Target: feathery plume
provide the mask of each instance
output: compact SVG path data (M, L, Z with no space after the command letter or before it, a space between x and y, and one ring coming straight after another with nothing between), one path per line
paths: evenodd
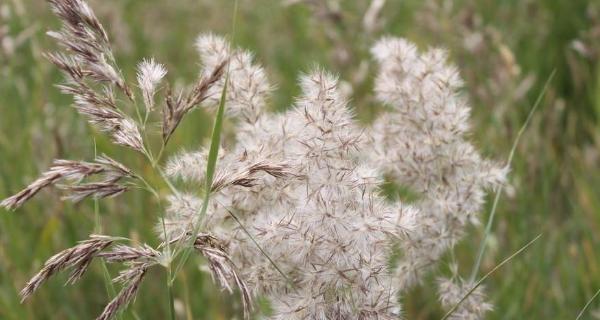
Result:
M154 96L158 86L167 72L167 71L163 65L155 62L153 58L148 60L145 59L138 64L137 79L138 85L142 93L143 99L147 112L154 110Z
M443 253L461 238L468 223L477 223L477 214L483 205L485 189L500 187L505 180L506 169L482 158L477 151L464 137L469 129L468 118L471 109L459 91L462 81L455 67L447 64L445 51L433 49L421 54L408 40L393 38L383 38L372 48L372 52L381 67L375 82L375 91L379 100L392 108L376 119L370 132L369 150L364 154L385 173L390 175L397 182L416 192L421 197L415 205L420 209L419 226L409 240L401 244L404 254L396 271L402 290L406 289L417 282L425 271L433 266L442 257Z
M192 228L196 225L197 221L198 212L200 212L202 205L202 200L191 194L180 194L176 195L170 195L167 199L169 205L166 210L166 217L155 225L155 231L164 242L171 242L180 239L189 233Z
M201 183L204 179L204 170L198 168L206 168L206 160L208 156L208 149L201 149L201 150L190 152L183 151L169 158L165 167L165 171L168 176L173 179L181 179L187 182L196 182ZM224 153L219 151L220 159L218 160L222 160Z
M229 59L228 74L228 91L226 97L227 113L238 118L243 121L241 130L244 130L245 125L254 125L267 106L268 98L272 90L263 68L253 63L253 56L250 52L230 47L229 43L222 37L211 34L202 34L196 40L196 47L206 70L210 70L216 66L225 59ZM226 80L221 78L211 87L206 95L207 105L217 106Z
M206 217L206 227L218 238L226 239L228 253L248 287L255 294L264 295L271 301L274 312L272 319L339 318L351 318L360 315L365 319L391 319L399 314L400 308L395 297L397 290L392 279L387 260L394 240L406 239L415 227L416 211L407 205L388 205L379 194L377 172L358 158L365 136L355 123L353 116L338 88L337 78L323 71L318 70L300 78L303 93L292 110L281 116L259 114L258 122L261 126L249 127L234 149L239 151L225 153L220 163L221 173L215 174L215 185L230 185L230 188L215 187L215 201ZM253 173L272 167L273 163L285 163L286 167L274 166L275 170L261 180L253 180ZM176 161L172 171L179 176L186 176L185 164ZM229 210L239 212L239 224L231 224ZM202 161L204 153L190 154L190 163ZM257 247L240 225L247 230L255 230L254 239L262 250ZM291 284L279 272L290 275ZM271 257L271 261L264 256L264 251ZM272 260L278 265L277 270L273 267Z

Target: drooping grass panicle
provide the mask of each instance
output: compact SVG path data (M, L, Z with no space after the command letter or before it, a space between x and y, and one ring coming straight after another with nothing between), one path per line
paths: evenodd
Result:
M133 173L127 167L105 155L96 158L96 162L90 162L66 160L55 160L49 170L42 174L43 175L18 193L2 201L0 206L13 210L18 208L44 188L53 185L65 190L74 192L66 197L70 198L73 197L79 200L88 195L96 195L99 197L113 196L123 192L127 189L118 183L119 180L126 177L133 177ZM79 184L82 180L91 176L101 176L101 182L86 184ZM69 184L65 185L57 184L58 182L65 181Z
M100 90L94 89L82 79L75 78L80 74L84 74L80 66L67 64L70 60L55 54L50 54L46 56L67 74L69 78L66 83L58 86L63 93L70 94L74 96L74 107L78 112L86 117L89 122L101 131L108 133L116 144L126 146L141 152L143 151L143 144L141 135L139 129L133 120L121 111L117 106L116 99L112 90L109 86L105 86Z
M194 248L203 256L208 260L208 267L214 280L219 283L221 287L231 293L233 293L233 285L239 289L242 299L245 317L249 319L251 308L252 310L252 297L249 289L238 273L237 268L234 263L225 250L218 239L209 234L199 234L194 243Z
M139 287L147 272L150 268L161 263L161 253L150 246L146 244L138 246L131 246L120 244L112 247L110 251L101 252L97 256L109 263L122 263L125 267L113 281L118 282L123 284L123 288L104 309L102 313L96 319L108 320L114 318L119 311L135 300Z
M63 92L74 96L74 105L79 113L87 117L89 122L102 131L111 135L115 143L143 152L143 144L141 135L135 122L131 119L118 108L114 91L115 87L119 89L133 102L134 97L116 65L106 32L87 3L81 0L48 0L54 11L63 22L63 29L47 33L66 49L64 53L46 53L46 57L64 73L67 79L66 83L59 86Z
M112 83L122 90L129 97L133 99L131 91L127 85L115 64L107 33L86 2L81 0L48 0L57 16L63 21L63 27L59 32L51 31L47 33L67 50L72 58L64 61L74 62L71 66L81 70L82 77L88 77L96 81Z
M67 283L74 283L84 274L93 258L100 252L112 244L115 240L115 238L99 235L91 235L89 239L81 242L77 245L71 248L62 251L53 256L45 262L41 270L32 278L27 283L20 293L21 301L25 301L28 298L46 281L55 274L66 269L73 269Z
M110 303L105 307L103 311L95 320L109 320L114 318L120 310L124 308L129 304L134 301L140 286L148 270L148 266L144 264L134 266L127 270L123 279L124 287Z

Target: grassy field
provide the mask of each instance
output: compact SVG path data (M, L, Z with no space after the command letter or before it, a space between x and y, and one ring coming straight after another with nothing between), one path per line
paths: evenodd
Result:
M524 0L388 1L381 14L381 26L367 33L361 23L369 1L341 1L339 15L323 15L320 9L300 4L285 6L278 1L240 1L235 44L253 51L278 88L270 106L274 111L286 109L298 93L297 76L317 64L337 73L355 89L351 100L360 119L368 123L378 111L370 96L374 69L367 66L369 45L381 35L389 34L406 37L423 47L440 46L448 48L452 60L460 67L473 107L473 142L489 157L505 162L518 132L552 71L556 73L516 151L506 193L501 197L480 274L484 274L540 233L542 238L484 282L494 309L488 319L574 319L600 286L600 66L600 3L592 0ZM90 160L96 152L117 155L125 164L143 166L142 159L126 153L89 127L69 106L71 100L52 85L61 81L61 75L41 54L57 47L43 33L59 25L47 6L33 0L3 0L0 4L0 199L13 194L33 179L56 158ZM91 200L75 205L59 201L59 193L46 191L17 212L0 211L0 319L89 319L99 314L111 294L101 265L93 265L90 274L73 287L64 287L65 275L49 281L29 302L20 305L18 291L50 255L98 231L158 243L152 231L158 213L151 197L136 192L96 204ZM135 65L142 57L153 57L168 66L170 82L191 82L196 76L199 63L192 42L201 31L229 35L234 1L151 0L93 1L89 1L108 30L119 62L127 79L135 79ZM219 295L210 278L199 271L193 258L175 285L176 311L200 319L229 319L239 315L239 309L225 293ZM145 281L136 302L122 315L122 319L167 319L167 293L162 281ZM439 319L444 315L435 298L434 273L404 298L405 319ZM167 150L191 149L207 142L213 115L197 110L182 125ZM453 250L462 275L466 277L471 273L485 225L469 230L468 236ZM581 319L600 319L600 299L594 301ZM438 270L446 275L451 258L449 254ZM481 221L486 222L493 198L491 194ZM158 273L148 279L163 279Z

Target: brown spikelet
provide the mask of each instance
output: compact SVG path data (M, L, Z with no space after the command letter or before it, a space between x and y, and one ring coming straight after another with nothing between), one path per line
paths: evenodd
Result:
M134 121L117 108L115 98L109 88L100 93L92 89L84 81L70 81L69 83L58 86L63 93L70 94L74 96L74 107L79 113L87 118L88 122L103 132L109 133L116 144L122 145L138 151L143 152L143 140L138 128ZM68 71L72 73L77 71Z
M214 281L218 282L219 285L230 293L234 293L232 284L236 286L240 291L242 298L245 318L249 319L250 312L252 308L252 300L250 292L246 284L238 274L236 266L224 249L219 240L210 234L199 234L194 243L194 248L208 260L208 266L211 272Z
M86 198L91 197L98 198L105 198L114 197L119 195L126 191L127 191L127 187L121 185L113 182L107 181L109 182L97 182L75 185L70 186L62 185L59 186L61 189L66 190L69 194L61 199L66 200L70 200L74 202L79 202Z
M58 32L48 32L49 36L53 38L70 53L71 59L50 59L68 75L78 74L89 78L95 81L112 83L122 90L133 101L133 96L115 64L107 33L86 2L79 0L48 0L52 7L54 12L63 22L63 28ZM79 72L73 73L77 68Z
M20 207L27 201L33 197L42 189L57 182L57 181L61 179L61 174L55 173L47 172L24 189L18 193L0 202L0 206L10 210L14 210Z
M67 80L66 84L59 85L60 91L74 96L74 106L79 113L87 117L88 121L102 131L108 133L116 144L126 146L138 151L144 152L142 137L135 122L118 109L114 93L115 87L119 89L128 97L130 101L134 101L133 93L126 83L116 65L106 32L87 3L81 0L49 0L55 13L63 21L63 28L59 31L52 31L47 34L65 48L64 52L45 54L48 60L62 70Z
M231 171L224 169L219 169L216 174L211 188L212 192L217 192L229 186L236 185L244 187L251 187L255 185L257 178L256 174L260 172L266 173L274 177L279 178L292 175L287 164L283 163L275 163L263 160L256 162L244 167Z
M163 141L166 144L177 127L185 115L195 107L201 103L207 98L207 94L210 88L223 76L228 60L226 59L216 66L209 76L202 77L185 98L182 93L173 94L169 89L166 97L165 106L163 109L163 121L162 125L163 133Z
M138 247L134 247L123 245L119 245L114 247L111 251L105 252L100 253L98 256L104 259L109 263L122 262L136 261L138 262L142 260L147 261L152 261L160 255L160 252L145 244Z
M67 283L74 283L85 273L92 259L101 251L113 243L115 239L111 237L100 235L91 235L89 239L81 242L77 245L71 248L61 251L50 258L36 275L30 279L20 293L22 303L33 293L48 279L55 274L65 269L71 268L73 269Z
M129 276L125 283L125 286L113 300L105 307L103 311L95 320L108 320L114 318L120 309L125 307L135 299L141 283L148 269L147 265L142 265L133 267L127 270Z
M86 184L77 186L69 185L58 185L59 188L72 191L74 193L66 198L80 200L90 195L94 195L100 198L117 195L127 190L116 182L125 177L134 177L133 173L125 166L105 155L96 158L96 162L89 162L57 159L47 172L43 173L41 177L36 180L18 193L2 201L0 205L10 210L17 209L34 196L42 189L51 185L55 185L62 180L67 180L74 184L78 184L83 179L93 175L102 175L103 180L98 183Z

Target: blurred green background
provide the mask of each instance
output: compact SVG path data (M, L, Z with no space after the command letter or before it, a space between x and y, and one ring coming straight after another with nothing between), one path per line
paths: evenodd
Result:
M486 289L495 308L488 319L574 319L600 285L600 1L570 0L388 0L372 29L362 24L370 0L312 1L293 5L282 1L240 0L235 43L254 52L278 89L272 100L272 110L284 110L298 93L297 76L317 64L341 75L345 86L352 89L352 104L361 120L368 123L378 111L371 94L374 67L369 61L368 47L381 35L404 36L423 47L445 46L464 77L473 107L473 142L490 158L505 161L518 131L552 70L557 72L517 150L508 187L500 202L492 235L482 265L482 275L541 232L542 238L486 281ZM144 169L144 159L116 146L91 129L69 106L71 98L60 94L53 85L62 81L59 72L40 55L57 47L43 33L60 25L45 2L38 0L1 0L0 5L0 199L9 196L37 177L56 158L92 160L95 148L131 166ZM26 304L19 304L18 291L48 257L95 232L125 236L156 244L152 229L159 213L149 195L133 191L118 198L99 202L99 224L95 220L93 200L75 205L59 201L60 193L45 191L13 214L0 208L0 319L91 319L98 315L109 299L101 266L95 265L79 284L66 287L62 274L48 282ZM109 32L118 63L129 80L135 79L135 64L144 57L154 57L168 67L170 83L189 83L195 78L200 65L193 47L195 36L202 32L230 34L234 0L93 0L89 2ZM209 277L197 270L199 260L191 261L176 283L176 308L181 319L228 319L240 316L237 299L219 293ZM167 297L160 269L146 278L135 304L123 314L123 319L167 319L168 310ZM448 273L449 256L431 276L404 297L405 319L440 319L443 314L435 297L435 275ZM169 152L196 147L206 142L213 117L200 110L187 117L170 143ZM483 232L483 226L470 229L468 235L454 250L463 276L469 276ZM594 301L582 319L600 319L600 299ZM481 215L485 223L491 205ZM118 271L108 266L113 276Z

